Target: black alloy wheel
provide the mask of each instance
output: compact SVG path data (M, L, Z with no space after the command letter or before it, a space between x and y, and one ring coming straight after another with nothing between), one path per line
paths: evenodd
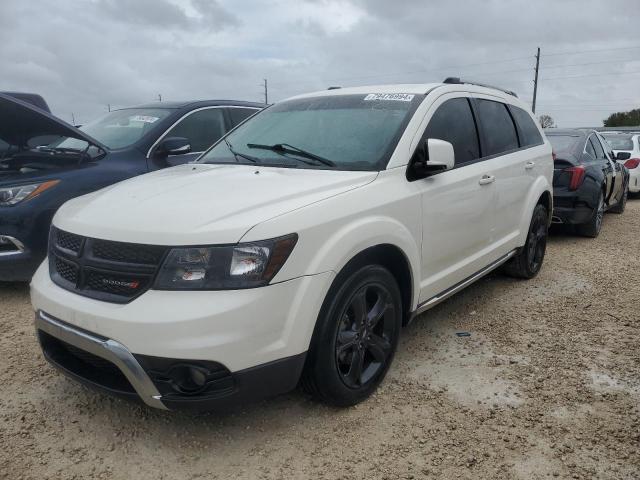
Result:
M541 204L537 204L534 210L531 221L525 244L512 259L507 262L504 267L505 273L516 278L530 279L537 275L542 266L546 250L548 234L548 213L546 208Z
M341 314L335 345L336 366L343 382L350 388L359 388L371 381L385 366L392 349L392 340L396 323L394 307L389 290L383 284L365 284L353 295Z
M400 289L394 276L382 265L366 265L361 267L348 267L338 275L324 301L312 339L301 381L302 387L320 401L338 406L349 406L361 402L372 394L384 378L392 362L398 342L402 321L402 303Z

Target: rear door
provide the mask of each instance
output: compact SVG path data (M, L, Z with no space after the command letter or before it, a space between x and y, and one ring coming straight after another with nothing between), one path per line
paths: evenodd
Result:
M600 142L597 135L594 133L589 136L589 141L595 153L595 160L597 164L602 170L606 179L605 200L607 203L613 197L614 191L615 171L612 164L608 159Z
M492 215L489 220L490 230L490 248L494 260L518 247L523 215L530 213L524 211L527 197L536 176L540 174L541 163L532 154L532 149L520 148L517 125L509 107L497 98L485 95L476 95L474 103L480 129L484 163L495 179L495 198ZM540 137L538 143L543 143Z
M609 199L610 204L621 198L623 187L622 167L615 161L613 152L607 141L599 134L595 134L595 136L604 151L604 156L611 169L612 175L612 184Z
M413 181L421 193L423 226L421 302L426 301L477 272L489 263L487 257L490 235L490 226L495 200L494 184L486 180L491 174L485 163L481 162L478 133L469 99L461 93L450 93L437 99L427 113L423 122L424 129L419 145L423 145L428 138L444 140L453 144L455 155L455 165L453 169Z

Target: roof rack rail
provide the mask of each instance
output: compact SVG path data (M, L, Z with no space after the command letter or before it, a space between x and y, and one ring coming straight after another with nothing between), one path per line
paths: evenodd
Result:
M328 90L333 90L340 89L343 87L339 86L331 86L326 89Z
M495 86L487 84L472 81L462 80L458 77L448 77L442 82L445 84L467 84L479 86L498 90L518 98L518 96L515 92Z

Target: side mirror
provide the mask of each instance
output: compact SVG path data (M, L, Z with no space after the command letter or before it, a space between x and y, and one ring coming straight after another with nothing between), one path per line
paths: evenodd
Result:
M191 152L191 147L190 143L188 139L183 137L169 137L162 140L157 147L155 153L158 156L162 156L164 157L174 155L178 155L185 154Z
M627 160L631 158L631 153L629 152L619 152L615 155L615 159L621 161Z
M413 179L424 178L453 168L455 163L455 155L452 143L437 139L427 139L421 147L422 153L419 158L412 163L411 167Z

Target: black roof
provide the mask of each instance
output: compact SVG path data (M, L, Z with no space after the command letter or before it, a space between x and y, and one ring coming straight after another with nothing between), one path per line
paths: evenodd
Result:
M147 108L178 109L190 107L191 108L199 108L211 106L235 106L259 108L264 108L265 104L256 102L252 102L229 100L190 100L186 101L169 101L155 102L128 107L120 108L123 109L128 109L137 108L135 109Z

